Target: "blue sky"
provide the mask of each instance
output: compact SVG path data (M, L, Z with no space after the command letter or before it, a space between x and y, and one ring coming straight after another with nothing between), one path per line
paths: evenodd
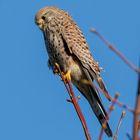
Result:
M80 139L85 139L85 137L80 122L72 105L65 100L69 97L59 77L53 75L47 66L47 59L48 57L45 49L43 37L41 32L34 23L34 17L36 12L41 8L47 5L50 6L55 6L64 9L70 13L83 32L85 36L94 57L105 70L105 72L102 72L102 76L111 95L113 96L116 91L121 93L119 100L133 107L135 103L135 98L137 87L137 74L130 69L112 52L93 34L89 32L90 27L95 27L100 32L126 56L132 62L137 66L140 53L140 42L139 38L140 34L140 20L139 16L140 10L140 0L131 1L125 0L119 0L115 1L109 0L105 1L93 0L74 1L56 0L31 0L26 0L22 1L14 0L0 0L0 58L0 138L2 140L52 140L59 139L63 140ZM92 139L97 140L100 130L100 126L86 100L81 96L79 103L85 116ZM133 117L131 113L127 112L120 129L118 140L127 139L126 135L127 131L131 136L132 128L132 123ZM123 109L116 106L115 109L111 115L109 122L113 132L115 132L121 113ZM105 97L101 95L106 110L110 104ZM81 93L74 89L77 96ZM104 140L108 139L105 135Z

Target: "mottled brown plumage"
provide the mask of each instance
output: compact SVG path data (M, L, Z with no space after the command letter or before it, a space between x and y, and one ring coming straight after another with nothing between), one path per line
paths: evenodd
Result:
M46 7L39 10L40 11L36 14L35 21L36 23L43 32L44 38L45 39L46 47L49 57L49 63L50 67L54 68L55 63L58 63L61 69L65 74L69 71L71 75L71 79L74 85L75 85L88 101L92 108L99 121L102 125L105 120L106 114L106 112L102 104L99 96L97 91L94 87L92 83L94 79L96 80L100 88L107 93L107 91L102 79L100 75L100 69L98 65L95 60L94 60L88 47L88 45L80 29L79 28L68 14L68 13L64 11L54 7ZM112 133L110 129L108 123L105 132L106 132L108 136L112 136Z

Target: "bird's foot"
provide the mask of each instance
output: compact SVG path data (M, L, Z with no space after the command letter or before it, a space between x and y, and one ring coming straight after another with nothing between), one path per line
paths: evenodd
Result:
M53 68L53 73L59 75L61 71L59 66L56 62Z
M71 81L71 71L69 69L65 75L64 73L64 79L67 81Z
M54 74L61 75L63 75L63 77L65 80L66 81L71 81L71 70L69 70L65 73L61 71L59 64L55 63L54 68L53 66L53 70ZM63 80L63 79L62 78L62 80Z

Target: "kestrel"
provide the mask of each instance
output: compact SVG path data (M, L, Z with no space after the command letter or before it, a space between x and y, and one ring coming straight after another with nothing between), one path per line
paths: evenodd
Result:
M43 32L44 37L47 51L48 53L49 58L48 63L49 61L49 65L52 69L54 68L56 63L60 66L60 68L64 73L70 77L72 82L88 101L92 109L99 121L101 125L105 122L106 115L107 115L100 98L98 92L94 86L93 85L93 80L95 79L99 86L104 92L108 93L103 81L100 75L100 69L97 63L93 58L83 34L79 28L73 20L69 15L68 13L55 7L45 7L38 11L38 12L35 17L35 22ZM112 136L112 132L107 122L105 129L106 134L110 137Z

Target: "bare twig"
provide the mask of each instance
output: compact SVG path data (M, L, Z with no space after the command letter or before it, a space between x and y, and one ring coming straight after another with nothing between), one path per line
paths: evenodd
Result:
M127 110L128 110L128 111L133 113L134 111L135 110L131 107L127 105L126 105L123 103L117 100L111 96L109 95L110 100L113 102L116 102L114 103L121 107ZM94 85L97 90L104 94L106 94L105 91L104 91L96 86Z
M114 136L113 140L117 140L119 128L120 128L122 121L125 115L125 111L123 111L120 118L119 123Z
M80 120L82 124L85 134L85 135L87 139L87 140L91 140L90 134L89 134L85 119L78 104L78 101L74 94L72 87L71 81L70 80L66 80L64 77L64 75L60 68L58 64L56 64L55 67L56 70L59 74L67 90L71 100L67 100L72 103L73 103L74 106Z
M140 130L140 119L139 121L139 132Z
M115 102L115 104L116 104L121 107L127 110L128 110L128 111L133 113L134 111L135 110L131 107L120 102L121 101L115 100L115 99L111 97L111 100Z
M103 125L100 133L99 138L98 140L102 140L103 135L105 127L106 127L106 124L111 113L113 109L115 104L115 100L117 100L119 96L119 94L115 94L114 100L115 98L114 102L112 99L112 103L111 106L110 106L107 114L106 119Z
M133 64L119 51L114 47L113 46L113 45L104 38L96 29L92 28L90 31L96 34L108 47L109 48L119 56L129 67L135 71L135 72L140 73L140 69L138 68Z
M134 120L133 133L133 140L138 140L138 136L139 126L139 122L140 108L140 75L139 73L138 82L138 89L136 98L136 102L134 114Z

